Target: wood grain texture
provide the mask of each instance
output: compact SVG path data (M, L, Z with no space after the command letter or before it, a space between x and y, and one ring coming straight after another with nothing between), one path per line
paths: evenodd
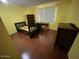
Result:
M38 34L33 38L30 39L29 34L28 36L26 32L18 32L12 35L11 36L13 43L15 46L17 50L20 55L24 52L28 52L28 54L29 54L31 59L68 59L68 57L66 53L65 52L58 49L54 48L54 44L56 35L56 31L55 30L43 29L42 29L39 34Z

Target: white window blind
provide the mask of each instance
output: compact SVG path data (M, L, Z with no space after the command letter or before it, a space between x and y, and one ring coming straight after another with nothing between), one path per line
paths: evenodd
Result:
M36 13L37 19L38 21L37 22L47 23L51 23L54 22L55 14L55 7L47 7L45 8L39 8Z

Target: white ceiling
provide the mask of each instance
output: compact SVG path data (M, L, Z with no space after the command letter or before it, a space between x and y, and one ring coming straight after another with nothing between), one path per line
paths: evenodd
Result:
M28 6L32 6L41 4L46 3L57 1L58 0L7 0L9 6L10 5L17 5ZM0 4L4 4L1 2L0 0Z

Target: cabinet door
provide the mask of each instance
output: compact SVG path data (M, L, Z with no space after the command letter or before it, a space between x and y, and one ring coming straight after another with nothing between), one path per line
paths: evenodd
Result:
M56 46L61 49L67 52L69 51L76 37L77 33L78 32L70 29L58 28L58 30L56 40Z

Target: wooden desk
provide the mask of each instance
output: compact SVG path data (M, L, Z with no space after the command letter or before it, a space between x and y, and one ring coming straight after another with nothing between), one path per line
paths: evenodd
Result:
M56 31L55 30L43 29L42 29L39 34L35 36L35 37L31 39L28 34L27 36L26 33L18 32L14 34L11 36L13 43L16 47L17 50L20 55L21 55L25 52L29 54L30 58L31 59L68 59L68 56L64 51L54 48L55 39L56 35Z

